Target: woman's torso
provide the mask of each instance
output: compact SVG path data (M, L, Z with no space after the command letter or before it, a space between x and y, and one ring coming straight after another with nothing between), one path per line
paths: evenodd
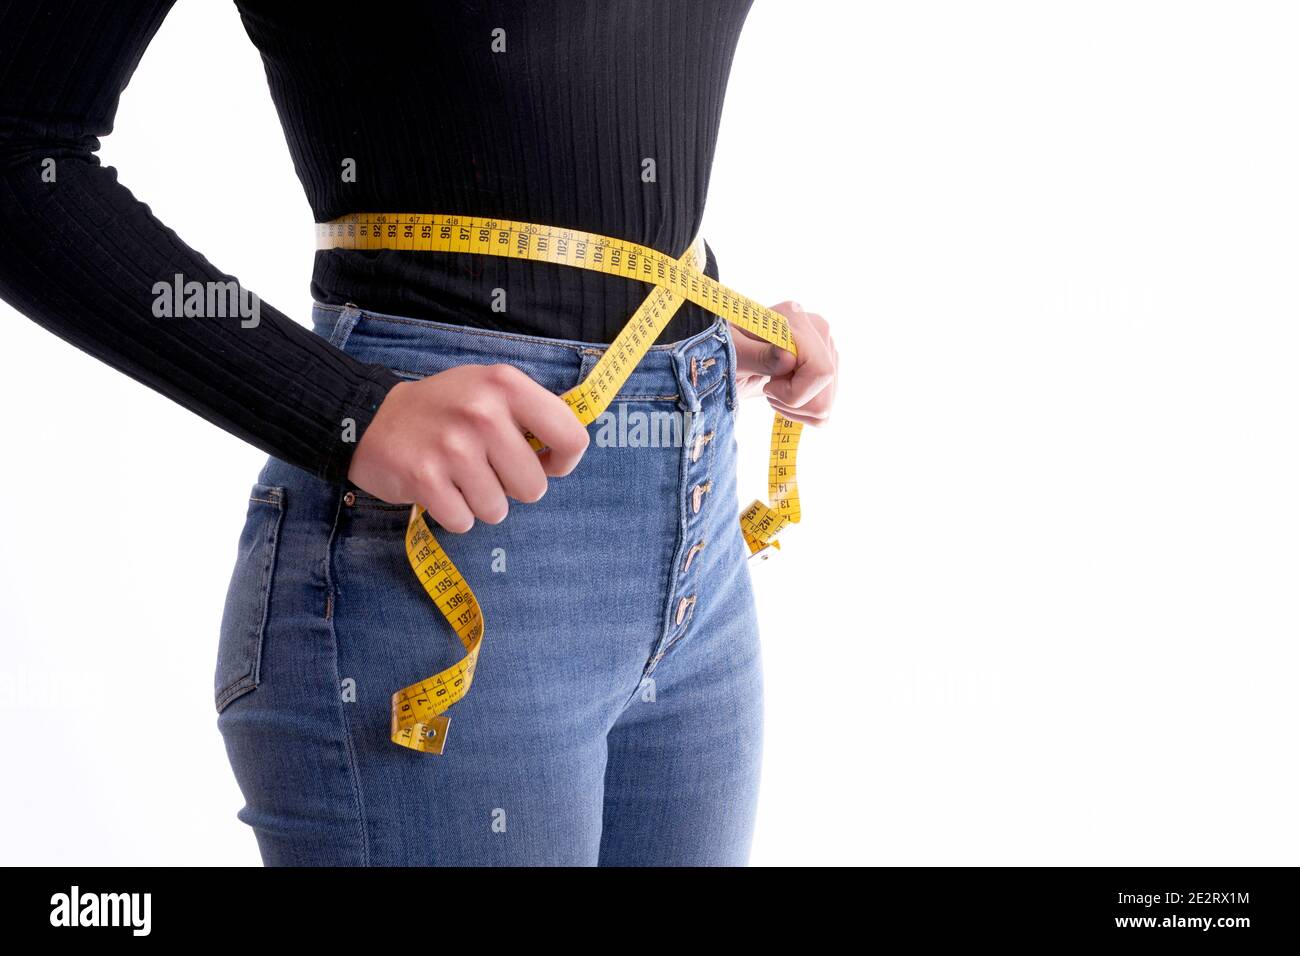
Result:
M318 223L351 212L426 212L488 216L559 225L633 240L676 255L685 250L700 228L730 63L751 0L571 0L527 3L492 0L329 8L254 0L236 0L248 33L260 50L299 179ZM376 311L579 341L611 341L647 292L645 285L546 263L454 255L330 250L316 253L312 295L329 305L353 302ZM714 321L701 308L687 303L659 340L674 341L696 333Z

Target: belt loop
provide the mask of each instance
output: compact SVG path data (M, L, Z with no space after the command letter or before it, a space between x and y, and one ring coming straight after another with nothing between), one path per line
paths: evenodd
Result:
M679 406L682 411L694 413L699 412L702 407L692 372L692 363L699 360L695 357L697 343L687 340L671 352L674 373L677 379L679 396Z
M590 374L609 346L598 347L583 347L580 354L580 360L575 379L571 385L576 386L581 384Z
M344 348L349 337L361 315L361 310L354 303L347 303L340 312L329 338L330 344L340 349Z

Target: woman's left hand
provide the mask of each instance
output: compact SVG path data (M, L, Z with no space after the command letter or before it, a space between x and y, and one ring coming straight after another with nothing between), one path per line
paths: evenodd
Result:
M763 394L773 408L793 421L822 426L828 422L837 384L838 355L826 321L821 315L805 312L797 302L788 301L771 307L787 319L798 353L788 352L735 326L731 326L737 358L736 376L740 397Z

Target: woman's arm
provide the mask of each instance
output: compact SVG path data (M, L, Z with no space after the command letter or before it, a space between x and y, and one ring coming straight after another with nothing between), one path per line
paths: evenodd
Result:
M227 310L227 317L156 317L154 286L160 282L233 282L160 222L96 157L100 137L110 133L120 94L174 0L0 2L0 297L55 334L263 450L329 481L344 479L361 436L390 389L402 380L382 366L362 364L262 302L255 319Z

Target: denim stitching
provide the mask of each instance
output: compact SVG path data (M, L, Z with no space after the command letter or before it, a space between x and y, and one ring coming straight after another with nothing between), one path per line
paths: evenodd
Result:
M362 843L362 866L370 866L369 834L365 819L364 801L351 726L340 694L335 694L344 741L357 815L357 821ZM331 597L334 591L333 578L333 560L339 525L342 514L341 497L336 507L336 514L326 546L325 581L327 592ZM332 614L327 622L332 640L335 688L341 687L341 675L339 671L338 637Z
M619 393L615 396L615 400L630 401L677 401L680 397L679 393L646 395L626 395ZM420 373L400 368L390 367L390 371L399 376L413 380L421 380L428 377L430 373Z
M550 338L513 333L507 333L470 326L463 326L432 320L412 319L362 311L361 315L372 321L389 324L408 325L419 327L430 327L460 334L468 334L529 344L540 344L580 352L581 346Z
M529 344L539 344L592 354L598 354L606 349L610 343L602 343L600 348L594 350L589 346L548 337L506 332L433 320L419 319L378 313L357 307L360 317L365 317L373 321L394 324L436 328L448 331L502 339ZM713 337L718 337L711 326L687 339L677 342L652 345L648 351L669 351L677 349L707 332ZM342 312L350 306L315 303L313 308L328 311ZM718 319L714 326L725 320Z
M230 703L244 694L253 691L259 686L261 661L270 611L271 592L277 563L284 510L282 503L283 491L281 487L266 486L267 499L251 494L249 500L270 505L275 508L274 518L268 522L263 536L262 547L270 550L260 584L258 600L262 613L257 632L257 639L248 673L222 690L215 700L215 706L219 714Z

